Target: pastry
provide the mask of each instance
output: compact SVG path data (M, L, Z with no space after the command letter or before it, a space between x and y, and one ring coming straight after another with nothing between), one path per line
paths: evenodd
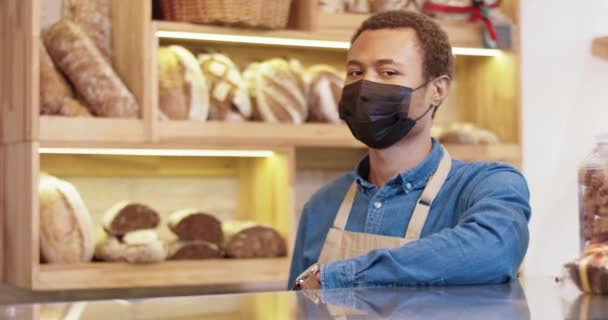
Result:
M100 240L96 247L95 256L98 260L110 262L126 262L135 264L156 263L166 260L168 253L168 249L166 243L158 238L157 231L150 229L127 232L122 239L122 240L112 236L108 236Z
M245 70L244 75L249 87L249 91L254 103L254 118L268 122L274 123L281 122L299 124L306 120L308 116L308 111L306 97L306 92L302 86L302 82L300 76L295 72L290 62L283 59L276 58L260 63L255 63L251 65Z
M223 255L221 248L216 244L205 241L198 240L196 241L177 241L172 244L170 248L169 259L176 260L193 260L202 259L221 258Z
M218 219L211 215L192 209L186 209L175 212L170 215L168 224L171 231L181 240L201 240L216 244L220 244L223 239L223 235L221 223Z
M484 145L491 144L498 144L500 141L497 135L487 130L474 127L472 124L464 123L465 124L457 123L452 125L448 128L442 131L441 135L439 137L439 141L444 144L480 144Z
M40 249L43 260L49 263L73 263L86 262L92 259L95 244L92 219L84 203L77 190L70 183L42 173L38 187L40 215Z
M246 83L237 67L230 58L222 54L203 54L198 56L198 62L203 73L208 82L209 87L210 103L209 120L232 121L243 121L249 119L252 114L252 110Z
M338 111L338 105L344 84L344 80L341 74L331 67L323 65L318 65L310 68L309 73L311 81L309 99L309 121L320 122L341 123Z
M286 256L287 252L287 247L285 239L275 230L270 227L254 224L250 222L234 222L230 223L226 223L224 229L226 234L225 249L226 256L232 258L265 258Z
M82 28L84 32L93 42L107 61L111 63L112 59L112 28L111 5L111 0L63 0L63 10L64 16L77 24Z
M179 46L160 47L158 53L159 95L159 105L161 112L165 114L169 119L180 120L189 120L204 121L207 119L209 110L209 95L207 82L202 72L196 59L191 52L184 48Z
M160 223L160 216L155 210L143 204L124 201L119 203L118 203L105 212L103 218L103 225L104 229L109 235L119 237L123 236L127 233L133 231L145 229L152 229L157 228Z
M565 267L571 278L581 291L593 294L608 294L608 246L601 244L593 244L585 247L582 257L565 265Z
M92 42L83 32L79 26L68 20L62 19L52 27L44 36L44 42L51 57L55 64L67 77L74 86L79 95L94 115L107 117L136 117L139 112L139 107L134 97L117 75Z

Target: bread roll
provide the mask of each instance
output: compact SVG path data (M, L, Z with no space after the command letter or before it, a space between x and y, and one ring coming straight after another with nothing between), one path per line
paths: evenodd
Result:
M193 260L204 259L221 258L223 255L221 248L216 244L211 243L206 241L202 241L177 241L171 245L169 256L169 259L176 260Z
M159 80L159 106L161 110L169 119L180 120L189 120L204 121L208 118L209 106L209 95L207 82L203 74L195 57L185 48L179 46L159 47L158 56Z
M287 247L285 239L274 229L267 226L257 225L250 223L233 222L231 223L225 223L226 240L225 245L226 256L233 258L265 258L286 256L287 252Z
M322 65L317 65L309 68L309 75L311 80L309 100L308 99L310 112L309 117L309 121L319 122L340 123L341 121L338 110L338 104L340 100L344 83L344 78L339 72L330 66Z
M251 65L245 70L244 75L249 87L250 94L254 102L254 117L259 120L274 123L280 122L300 124L308 118L308 111L306 97L306 92L302 87L300 77L293 69L289 62L282 59L276 58L260 63L256 63Z
M43 174L40 178L38 187L40 215L40 247L43 260L50 263L74 263L91 261L94 251L94 234L92 218L78 192L71 184L54 177Z
M148 229L133 231L125 234L122 240L111 236L107 236L99 241L96 247L95 256L98 260L110 262L126 262L135 264L156 263L166 260L168 253L168 249L166 243L158 238L158 235L155 230Z
M198 61L202 71L209 84L210 100L209 120L232 121L243 121L249 119L252 114L252 110L246 83L237 67L230 58L221 54L203 54L198 56Z
M92 42L83 32L80 27L69 20L63 19L53 26L44 36L44 41L50 56L57 66L68 78L75 88L79 95L94 114L98 116L111 117L136 117L139 112L139 106L133 96Z
M124 201L119 203L118 203L105 212L103 218L103 226L105 230L109 235L119 237L123 236L129 232L144 229L152 229L157 228L160 223L160 216L155 210L143 204Z
M181 240L201 240L216 244L220 244L223 239L223 235L221 223L218 219L211 215L192 209L185 209L172 213L169 218L169 227L177 236Z
M84 32L93 42L107 61L111 63L112 59L112 28L111 5L111 0L63 0L63 8L64 16L82 27Z
M84 116L92 116L87 108L78 101L73 98L73 93L71 88L65 79L55 67L42 41L39 42L40 54L40 113L46 115Z

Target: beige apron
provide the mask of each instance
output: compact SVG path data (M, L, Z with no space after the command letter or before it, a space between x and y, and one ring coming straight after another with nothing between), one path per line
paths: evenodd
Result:
M425 188L413 211L411 219L406 230L404 238L369 234L346 231L345 228L348 217L352 208L357 189L356 181L351 185L337 213L333 226L328 233L318 261L321 265L366 254L373 250L381 248L397 248L419 239L433 201L436 197L444 183L447 177L451 167L451 157L445 149L444 155L434 175L429 179Z

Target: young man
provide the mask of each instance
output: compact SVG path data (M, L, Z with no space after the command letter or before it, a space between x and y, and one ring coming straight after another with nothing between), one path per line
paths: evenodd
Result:
M502 283L514 278L527 249L529 237L527 225L530 217L529 194L525 180L519 172L508 165L496 163L468 163L452 160L446 150L430 134L434 114L449 92L453 69L453 57L447 37L437 24L423 15L402 11L389 11L372 16L362 24L353 37L347 60L347 78L340 104L340 116L345 120L354 136L369 147L369 154L360 161L355 170L324 187L312 197L305 207L300 221L290 274L290 284L300 289L418 285L462 285Z

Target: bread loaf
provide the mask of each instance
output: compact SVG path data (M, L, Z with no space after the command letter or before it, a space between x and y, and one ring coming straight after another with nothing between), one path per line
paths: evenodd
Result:
M306 97L306 92L302 87L302 83L299 76L294 70L291 64L284 59L274 58L261 63L255 63L251 65L245 70L244 75L249 87L249 91L254 103L254 117L259 120L273 123L280 122L300 124L308 118L308 111Z
M285 239L273 228L266 226L258 225L248 222L233 222L223 224L226 236L225 247L225 253L227 257L234 258L263 258L287 256L287 247Z
M43 43L39 41L40 55L40 114L47 115L82 116L92 116L87 108L73 97L73 93L71 88L64 78L56 68L49 55Z
M243 121L248 119L253 115L246 83L237 67L230 58L222 54L203 54L198 56L198 61L202 71L209 84L210 100L209 120L232 121Z
M65 17L80 25L84 32L93 42L107 61L111 63L112 59L112 28L111 5L111 0L63 0L63 12Z
M50 28L43 38L50 56L57 66L68 78L75 88L79 95L93 113L98 116L111 117L137 117L139 110L139 106L133 96L92 42L83 32L79 26L68 20L63 19Z
M370 5L369 0L345 0L345 7L347 12L358 13L370 13Z
M223 255L221 248L216 244L211 243L206 241L202 241L177 241L171 245L169 256L169 259L176 260L191 260L204 259L221 258Z
M158 56L159 80L159 106L161 110L169 119L180 120L189 120L204 121L208 118L209 108L209 100L208 85L196 59L187 49L179 46L159 47Z
M166 260L168 253L168 249L166 243L159 239L155 230L147 229L149 230L138 230L127 233L121 240L115 237L107 236L101 239L96 246L95 256L98 260L110 262L126 262L135 264L156 263Z
M319 0L319 11L325 13L342 13L345 11L346 1L347 0Z
M344 77L336 70L330 66L318 65L310 68L308 72L311 80L309 99L309 121L319 122L340 123L341 121L338 110L338 104L340 100L344 83Z
M42 174L39 180L38 190L39 194L40 222L40 249L43 260L50 263L77 263L90 261L93 255L94 247L94 234L92 218L78 192L70 183L48 175Z
M172 213L169 218L169 227L173 233L175 233L180 240L201 240L216 244L220 244L223 239L223 235L221 223L218 219L211 215L192 209L185 209Z
M441 135L439 137L439 142L446 144L480 144L484 145L491 144L498 144L500 141L497 135L485 129L477 128L470 124L463 124L457 123L442 131Z
M105 230L109 235L119 237L123 236L129 232L144 229L152 229L157 228L160 222L160 216L155 210L143 204L124 201L119 203L118 203L105 212L103 218L103 226Z

